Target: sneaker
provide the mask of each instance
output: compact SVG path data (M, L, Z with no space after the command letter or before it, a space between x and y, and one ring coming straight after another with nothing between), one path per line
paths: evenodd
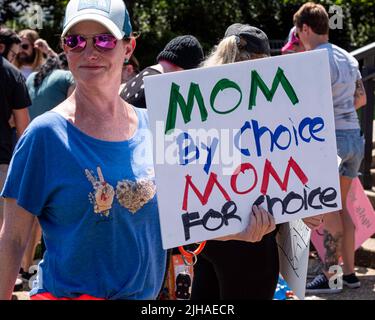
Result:
M331 293L340 293L342 290L342 288L330 288L329 283L329 281L323 273L317 276L310 282L306 285L306 293L312 294Z
M23 282L19 275L16 280L13 290L14 292L18 291L22 291L23 289Z
M359 288L360 286L361 285L359 280L355 274L356 273L354 273L347 275L343 275L343 284L345 285L349 288L353 289L355 288Z
M21 276L23 281L24 281L28 282L32 276L33 276L37 273L36 269L33 273L26 272L22 269L24 268L21 268L20 271Z

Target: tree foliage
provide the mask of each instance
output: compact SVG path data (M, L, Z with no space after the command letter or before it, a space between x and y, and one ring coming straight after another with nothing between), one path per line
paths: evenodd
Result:
M137 1L127 1L136 27L142 33L136 53L147 64L154 63L153 59L168 41L175 36L183 34L194 34L201 42L206 52L223 37L224 32L229 25L235 22L246 23L257 26L266 32L270 39L277 40L285 40L293 23L293 15L305 1L297 0L235 0L231 1L209 0L161 0L157 1L151 0L139 0ZM342 12L342 29L330 29L330 41L348 50L354 49L375 41L375 0L323 0L318 2L325 6L328 12L331 7L330 17L334 23L338 13L332 6L337 5Z
M17 17L18 17L19 13L26 9L29 5L27 1L17 0L18 1L10 0L0 0L0 24L2 24Z
M59 50L60 36L66 6L69 0L41 0L37 1L21 0L13 1L15 0L0 0L0 24L4 24L18 31L24 29L35 29L39 32L40 36L48 41L51 46L57 50ZM36 11L34 9L35 5L40 6L42 14L42 22L40 27L34 23Z
M306 1L296 0L234 0L230 1L214 0L124 0L131 14L134 29L141 33L136 50L136 54L143 67L155 62L155 58L168 41L177 35L188 34L193 34L201 41L206 53L222 38L227 27L234 22L246 23L257 26L264 30L271 40L284 40L287 36L292 25L293 14ZM371 42L375 41L375 0L323 0L318 2L324 5L328 11L334 4L341 7L343 18L343 28L330 30L330 41L348 50L360 47ZM39 33L57 50L59 35L61 31L64 12L68 0L43 0L36 2L42 6L45 15L45 22ZM0 20L4 22L15 21L18 29L27 27L20 18L25 14L27 8L33 1L22 0L16 1L0 0ZM330 15L333 20L336 12L332 11Z

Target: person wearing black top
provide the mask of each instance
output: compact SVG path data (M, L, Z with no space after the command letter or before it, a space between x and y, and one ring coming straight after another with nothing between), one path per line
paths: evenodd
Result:
M204 249L198 257L197 262L194 266L194 274L191 297L192 300L271 300L274 295L279 275L279 264L278 249L276 237L277 229L264 233L255 241L230 240L224 241L216 241L221 239L207 241ZM223 39L203 64L203 67L208 67L243 61L269 57L271 52L267 35L261 30L252 26L235 23L228 28ZM315 228L321 223L321 215L303 219L308 227ZM252 219L256 218L253 208L253 215Z
M120 96L127 102L139 108L146 108L143 77L147 76L196 68L200 65L204 58L203 50L198 40L194 36L188 35L184 35L172 39L159 54L157 58L158 64L148 67L143 70L136 76L126 82L121 91Z
M8 166L10 162L13 150L12 131L9 121L13 114L16 129L18 138L22 134L29 122L28 107L31 103L25 83L25 79L19 70L7 60L8 58L11 62L18 53L20 40L15 32L7 28L0 29L0 189L2 189L7 173ZM0 229L1 229L3 218L3 201L0 197Z

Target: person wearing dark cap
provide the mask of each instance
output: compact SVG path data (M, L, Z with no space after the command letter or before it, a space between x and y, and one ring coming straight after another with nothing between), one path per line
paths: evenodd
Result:
M159 54L157 57L157 64L146 68L137 75L131 79L122 87L120 95L127 102L139 108L146 108L143 78L146 76L155 75L164 73L173 72L197 68L204 59L204 55L203 50L198 40L193 35L182 35L184 36L179 36L171 40Z
M191 300L208 300L212 299L227 300L231 299L272 300L278 282L279 270L278 250L275 236L277 231L273 216L260 206L254 206L251 218L257 225L257 239L253 241L230 240L234 238L225 237L214 240L207 241L205 247L194 266L194 273ZM230 26L227 30L224 38L216 47L204 63L202 67L208 67L261 58L270 57L270 48L267 36L262 30L252 26L237 23ZM318 226L321 217L314 217L303 220L311 228Z
M251 55L257 54L262 55L270 56L270 47L267 35L260 29L256 27L245 24L235 23L228 27L225 33L225 38L228 38L232 36L238 37L235 39L244 40L243 45L246 46L246 51Z

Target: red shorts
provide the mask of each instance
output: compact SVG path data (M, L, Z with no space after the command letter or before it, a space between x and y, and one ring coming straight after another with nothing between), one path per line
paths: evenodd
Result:
M41 294L37 294L30 297L31 300L106 300L102 298L98 298L85 294L75 298L58 298L49 293L39 293Z

